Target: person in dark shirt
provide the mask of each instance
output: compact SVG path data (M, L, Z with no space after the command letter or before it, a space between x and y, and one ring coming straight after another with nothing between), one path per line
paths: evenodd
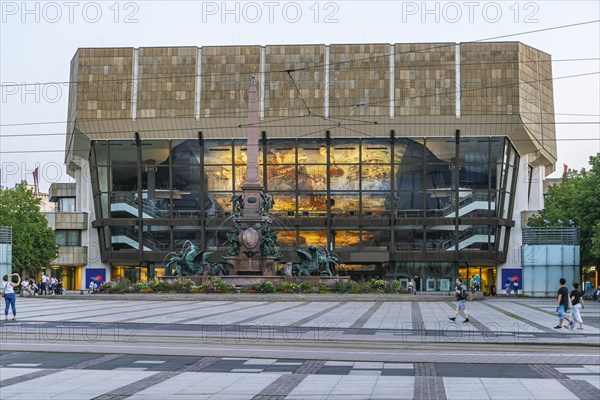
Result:
M415 287L415 295L417 291L421 291L421 279L417 276L414 277Z
M462 278L457 278L455 283L456 283L455 289L456 299L456 311L454 316L449 318L451 321L455 321L456 317L458 316L460 312L463 312L465 319L462 323L470 323L468 313L466 309L466 288L463 284Z
M580 310L584 308L584 301L581 292L578 290L580 285L576 282L572 284L573 289L570 295L571 300L572 304L571 314L570 316L572 321L570 327L572 330L576 322L579 323L578 330L583 330L583 321L581 317Z
M569 325L573 325L575 323L566 315L566 311L568 308L568 290L565 286L566 281L563 277L560 280L560 286L557 293L557 305L556 312L558 313L559 321L558 325L553 328L558 329L562 329L563 321L566 320L569 322Z

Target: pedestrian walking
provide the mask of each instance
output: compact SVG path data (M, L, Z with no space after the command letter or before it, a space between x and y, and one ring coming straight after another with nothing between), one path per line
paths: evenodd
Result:
M512 282L511 278L507 278L506 283L505 281L505 286L506 296L509 297L510 297L511 292L512 288Z
M41 293L39 294L47 294L47 287L48 279L45 273L42 273L40 288Z
M515 298L518 297L518 291L519 281L517 277L513 277L512 284L512 286L514 293Z
M457 278L455 282L456 286L455 285L456 305L456 311L454 316L449 318L451 321L455 321L456 317L462 312L464 315L465 319L462 323L466 323L470 322L469 319L468 313L466 309L467 289L463 282L462 278Z
M580 312L580 310L584 308L584 300L582 294L579 290L579 284L576 282L572 284L573 289L571 292L570 297L572 305L571 311L571 315L570 315L572 322L569 329L573 329L575 322L579 323L578 330L583 330L583 321Z
M11 319L16 320L16 295L14 291L14 287L18 287L21 283L21 279L19 275L15 273L16 274L4 275L3 278L3 296L5 300L5 320L8 320L9 307L12 308L13 318ZM18 279L17 283L13 283L11 278L16 275Z
M568 294L568 290L565 286L566 281L564 278L560 278L560 286L557 293L557 305L556 312L558 313L559 321L558 325L553 328L557 329L561 329L563 326L563 321L566 320L570 323L568 324L570 325L575 323L566 315L566 311L568 308L568 301L569 299Z
M415 294L414 285L415 287L414 281L413 279L410 279L409 284L409 294L413 295Z

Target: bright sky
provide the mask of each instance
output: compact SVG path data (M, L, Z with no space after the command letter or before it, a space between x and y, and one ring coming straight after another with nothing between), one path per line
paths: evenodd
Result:
M71 59L79 47L125 47L178 46L363 43L465 42L566 25L600 20L600 1L590 1L268 1L6 1L2 0L0 27L0 151L0 186L11 186L25 178L32 183L32 172L38 164L40 168L40 189L45 192L51 183L70 181L63 166L66 127L69 69ZM557 177L565 164L576 169L588 166L589 156L600 152L600 23L595 23L499 39L519 41L553 55L553 78L589 73L594 75L554 80L554 92L558 145ZM15 85L24 83L37 84L29 86Z

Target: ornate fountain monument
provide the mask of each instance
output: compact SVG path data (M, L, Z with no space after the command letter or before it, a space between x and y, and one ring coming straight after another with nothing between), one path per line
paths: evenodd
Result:
M301 262L289 262L282 268L276 267L282 258L278 252L277 234L272 228L273 218L269 215L275 203L273 197L265 192L260 180L259 167L259 129L258 106L258 91L254 74L248 90L247 159L245 183L242 187L242 194L234 194L231 198L234 212L232 230L227 233L226 253L223 257L223 261L211 264L208 260L212 253L200 250L193 243L187 243L179 254L173 253L166 267L175 267L178 276L193 276L206 278L210 275L223 275L223 280L231 284L243 286L259 283L267 278L272 281L284 281L292 277L299 280L309 280L319 283L331 284L336 279L346 280L346 277L333 277L340 260L326 249L310 245L307 250L299 249L295 250Z
M248 90L247 158L246 175L245 183L242 187L242 194L231 196L234 209L233 226L233 231L228 234L228 252L224 259L232 267L231 273L235 275L266 275L270 276L276 274L276 261L282 258L277 254L277 237L271 226L273 222L269 213L274 204L273 198L264 192L260 179L259 168L259 130L258 107L258 92L254 75Z

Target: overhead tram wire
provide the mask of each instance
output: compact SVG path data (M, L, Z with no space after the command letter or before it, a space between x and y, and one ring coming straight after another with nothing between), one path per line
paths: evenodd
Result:
M538 84L541 82L551 81L596 75L600 74L600 71L593 71L595 72L584 73L529 81L513 83L482 88L471 88L461 90L461 94L465 92L472 92L518 86L526 84ZM109 118L105 119L79 119L67 121L55 121L28 123L0 124L0 127L5 127L52 124L63 124L74 123L78 121L86 122L103 121L107 121L111 120L120 121L125 118ZM379 104L383 107L392 100L387 99L359 104L362 106L371 106ZM439 94L430 94L432 95L410 96L409 99L421 99L442 96ZM355 104L343 104L341 105L330 105L330 108L348 108ZM271 107L270 110L289 110L289 107ZM306 108L310 111L300 92L298 92ZM395 97L392 101L401 101L406 99L402 97L401 98ZM183 115L178 118L193 118L193 115ZM240 119L247 114L240 111ZM228 113L223 115L236 115L239 113ZM446 94L454 94L453 99L456 95L456 92L449 92ZM154 117L156 119L167 117ZM292 78L297 91L297 86ZM151 120L151 118L145 118L145 120ZM421 106L429 108L431 106Z
M551 27L528 31L519 32L511 34L497 36L462 42L465 43L473 43L524 35L554 30L569 28L591 24L599 23L600 20L591 20L588 21ZM219 73L205 74L183 75L177 77L186 77L195 78L205 76L247 75L250 75L254 72L235 72L231 73ZM342 61L333 63L329 63L329 67L352 62L360 62L379 58L393 56L390 54L384 54L386 55L372 56L354 60ZM393 55L408 54L418 52L422 52L456 45L453 43L444 43L446 44L411 51L396 53ZM323 68L326 64L317 64L313 66L294 69L281 70L277 71L265 71L265 73L283 73L291 71L299 71L317 68ZM58 83L69 84L74 83L79 84L79 81L64 81L60 82L49 82L52 83ZM103 82L119 82L122 80L108 80ZM39 85L43 83L31 83L23 85ZM159 79L154 77L149 77L146 79ZM125 81L125 83L132 82L129 80ZM6 85L0 85L1 88Z
M361 135L373 138L380 139L388 138L388 136L374 136L347 127L343 125L334 125L316 130L312 132L296 136L296 138L300 138L338 128L348 130ZM66 149L58 149L54 150L18 150L0 151L0 154L24 154L47 153L63 153ZM552 141L563 142L567 142L571 141L576 142L590 142L588 141L600 142L600 137L598 138L560 138L552 139ZM513 143L520 142L529 142L529 139L510 139ZM482 137L499 137L497 136L485 135ZM416 136L413 138L420 138L424 136Z
M600 114L570 113L554 113L542 111L540 112L535 112L519 111L514 115L533 115L537 116L542 115L568 116L581 117L600 117ZM66 124L71 123L68 121L54 121L52 122L22 123L16 124L2 124L1 127L9 127L34 125L43 125ZM66 132L56 132L54 133L33 133L27 136L47 136L66 135ZM268 120L269 123L282 121L283 120L307 117L309 115L297 115L299 116L284 117L278 120ZM361 120L339 116L334 117L340 120L352 121L362 123L370 123L367 121ZM430 109L432 106L426 105L424 106L410 106L414 109ZM463 106L460 110L467 111L478 111L480 108L468 108ZM485 115L497 115L502 116L511 114L499 113L488 113ZM0 137L15 137L21 135L0 135ZM312 116L324 117L313 112ZM83 120L83 122L90 121L99 121L95 119L88 120ZM74 132L73 134L86 134L83 132ZM248 126L248 124L241 124L237 127L244 126ZM258 125L263 125L262 120ZM122 120L116 118L113 120ZM145 120L149 120L153 118L148 118ZM79 118L78 121L82 121ZM104 122L106 119L102 119ZM120 133L115 131L114 133Z
M128 84L127 89L131 89L132 82L131 78L125 78L123 79L110 79L92 82L86 81L55 81L41 82L21 83L1 84L0 88L15 87L39 86L58 85L68 85L72 84L88 86L101 86L102 84L113 83ZM137 81L156 80L165 80L171 78L185 78L214 77L240 75L251 75L251 72L235 72L233 73L212 73L190 74L173 74L158 76L140 77ZM523 64L532 60L510 60L488 61L471 61L461 62L461 66L478 66L488 64L492 65L505 64ZM449 60L432 63L429 61L399 61L400 64L409 64L420 68L431 67L438 67L445 64L449 66L455 66L455 60ZM357 71L380 70L389 70L389 66L371 66L369 67L344 68L336 71ZM564 62L598 61L600 58L593 58L578 58L556 59L549 60L553 63ZM279 71L264 71L265 74L272 74L301 71L303 68ZM339 63L360 62L365 59L354 60L341 62ZM375 58L391 56L388 54L380 56L372 56ZM409 54L409 52L401 52L394 55ZM416 51L414 52L419 52L423 49ZM331 63L334 65L338 63Z
M594 20L580 23L558 26L536 30L488 38L476 40L470 42L476 42L521 35L557 29L560 29L600 22L600 20ZM316 66L292 70L287 70L285 71L291 78L305 106L310 114L310 110L302 97L299 89L295 81L291 76L291 71L298 71L311 68L316 68ZM334 65L344 64L352 62L356 63L356 62L383 57L388 57L392 55L383 55L379 56L375 56L366 58L335 63L329 63L330 67ZM414 51L401 52L395 54L406 54L430 50L437 48L449 46L451 44L446 44L439 46L435 46L428 48L421 48ZM25 123L20 124L10 124L0 125L1 126L15 126L30 125ZM492 88L497 88L505 86L512 86L510 85L501 85L495 86ZM481 90L488 89L490 88L476 88L472 90ZM413 96L410 98L428 97L430 96ZM566 78L565 76L560 78L549 78L552 80ZM537 80L530 83L538 83L544 80ZM575 76L591 75L595 73L589 74L580 74ZM367 103L361 105L372 105L377 103ZM233 74L238 74L242 75L245 73L230 73ZM523 84L523 81L516 84L519 85ZM269 73L278 72L276 71L269 71ZM382 102L388 102L391 100L386 100ZM349 105L344 105L340 107L346 107ZM156 77L149 77L156 80ZM36 83L36 85L40 85L40 83ZM62 122L52 122L55 123L60 123ZM44 124L42 123L34 123L37 124ZM67 121L62 123L69 123ZM107 80L102 82L108 82ZM283 71L277 71L280 72L285 72Z
M379 122L366 121L362 122L353 122L347 126L370 126L374 125L385 126L411 126L415 125L422 126L432 126L447 125L447 122L402 122L398 121L390 122ZM600 121L566 121L550 122L535 122L534 125L599 125ZM32 133L30 134L15 134L1 135L0 138L20 137L24 138L29 136L34 137L55 136L68 135L65 133ZM174 128L168 129L163 128L159 129L147 129L143 132L170 132L191 131L195 128ZM240 129L246 127L239 125L233 126L228 126L203 127L202 130L227 129ZM314 127L322 126L324 124L299 124L297 125L290 125L284 126L289 128ZM131 133L131 131L111 131L103 130L101 134L115 134L120 133L124 134ZM341 118L335 116L327 118L314 114L312 116L317 117L326 121L337 120ZM260 124L260 128L284 128L280 125L271 125L267 124ZM481 122L461 122L458 124L467 126L472 125L481 125ZM486 122L487 125L505 125L510 124L510 122ZM485 114L473 115L473 117L486 117L491 115ZM94 133L76 133L87 135L98 135ZM151 137L146 139L159 139L162 137ZM494 115L507 116L506 114L496 114ZM92 139L95 140L106 140L104 139ZM512 114L516 116L519 114Z

